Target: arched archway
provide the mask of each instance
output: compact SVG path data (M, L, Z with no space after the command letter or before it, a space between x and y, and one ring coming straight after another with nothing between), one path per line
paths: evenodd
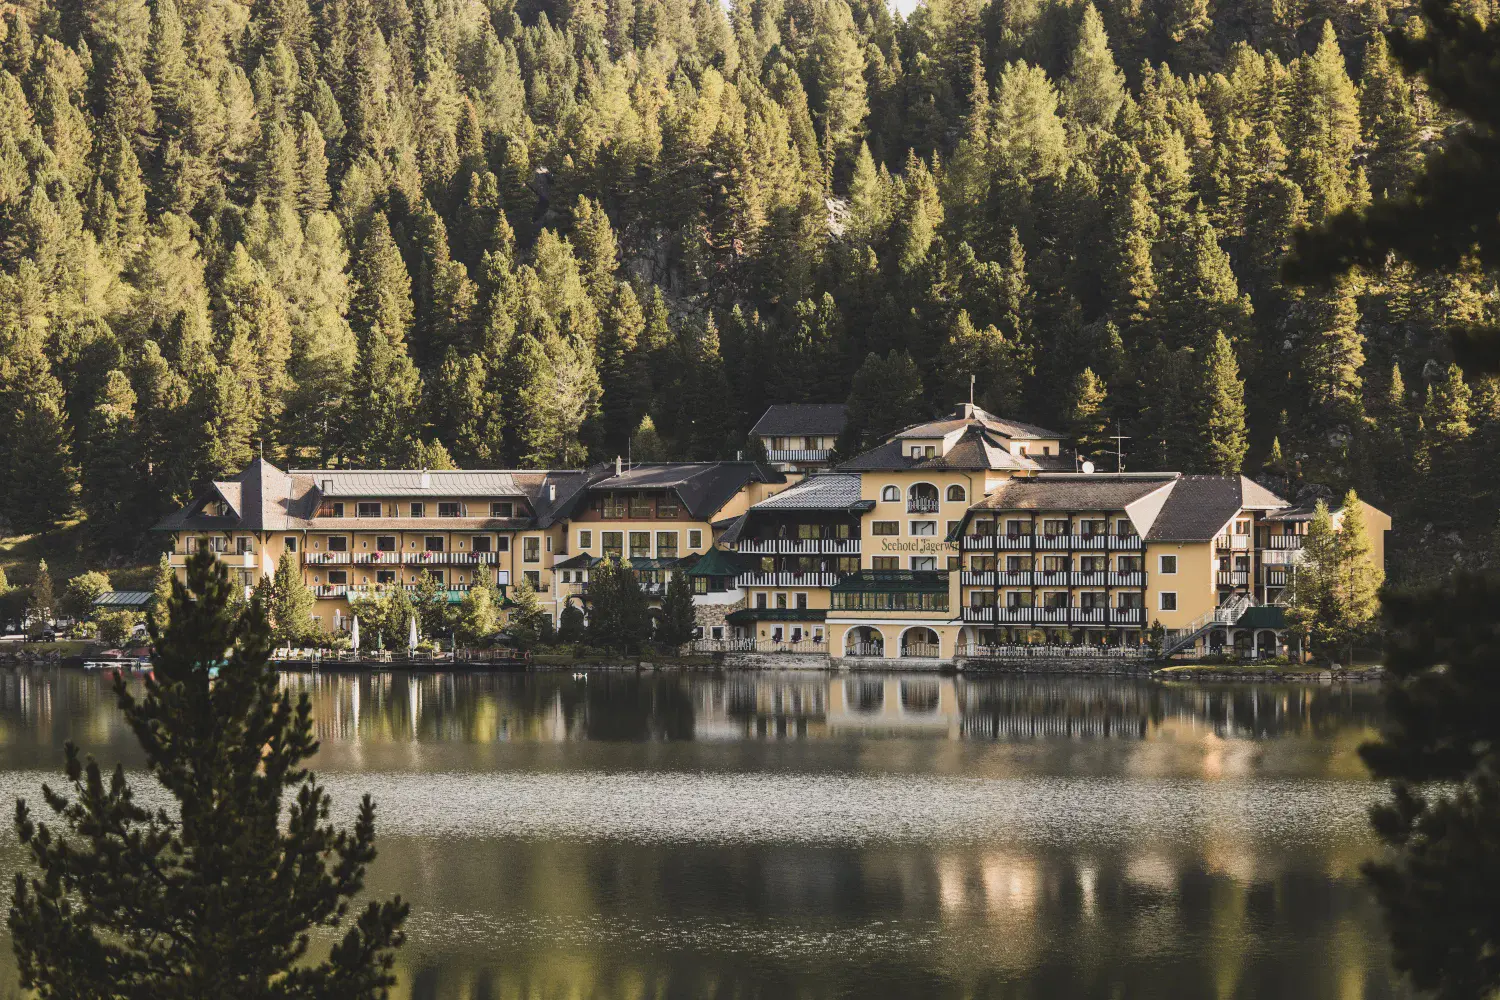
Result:
M937 513L939 509L939 490L933 483L919 482L911 485L907 492L907 513Z
M1280 654L1280 638L1274 630L1264 629L1257 632L1255 636L1255 649L1258 657L1273 657Z
M935 631L925 626L917 626L906 629L901 636L901 658L937 658L940 654L939 637Z
M856 626L846 631L844 646L844 655L854 657L885 657L883 634L876 628L869 626Z

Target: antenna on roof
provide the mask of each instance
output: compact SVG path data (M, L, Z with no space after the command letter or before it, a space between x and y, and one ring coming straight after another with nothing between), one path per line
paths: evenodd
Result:
M1129 440L1130 436L1124 436L1121 432L1121 424L1117 421L1117 434L1109 437L1116 442L1117 473L1124 473L1122 451L1122 445L1124 440Z

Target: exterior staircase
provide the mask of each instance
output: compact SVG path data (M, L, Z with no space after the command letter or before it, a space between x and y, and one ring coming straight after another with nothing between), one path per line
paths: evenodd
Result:
M1194 644L1199 637L1216 627L1232 626L1254 602L1248 595L1238 595L1224 604L1214 608L1195 619L1179 633L1177 637L1167 640L1162 647L1163 658L1169 658L1184 649Z

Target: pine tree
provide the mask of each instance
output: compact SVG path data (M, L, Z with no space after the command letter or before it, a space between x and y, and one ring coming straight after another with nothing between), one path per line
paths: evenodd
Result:
M1457 365L1450 364L1442 381L1429 386L1428 395L1424 411L1424 421L1430 436L1429 440L1435 444L1450 444L1467 439L1473 432L1471 417L1473 394L1464 379L1462 371Z
M46 561L41 560L31 586L27 610L35 622L48 623L54 616L56 609L52 579Z
M317 626L313 620L314 597L304 583L296 557L291 552L283 552L273 578L268 608L274 641L279 645L291 646L305 642L317 632Z
M840 455L851 457L880 443L888 433L918 421L925 412L923 384L920 374L909 355L892 350L885 360L874 354L869 355L854 376L847 404L847 423L836 447Z
M479 644L487 643L501 627L501 599L488 568L482 565L476 572L474 582L464 596L459 612L459 632L469 642Z
M1073 381L1067 405L1066 416L1069 431L1080 454L1087 457L1100 455L1106 446L1109 426L1109 415L1106 402L1106 392L1104 384L1092 370L1086 367Z
M1204 470L1221 475L1238 475L1243 467L1248 447L1248 435L1245 418L1244 383L1239 377L1239 366L1228 338L1221 331L1216 337L1205 358L1200 409L1202 458Z
M62 387L39 352L25 350L13 361L0 354L0 462L6 473L0 480L0 513L9 519L17 533L47 532L73 511L76 501L76 473L71 461L72 433L67 421Z
M1078 31L1078 40L1071 57L1067 76L1062 87L1062 98L1071 120L1085 127L1101 130L1110 128L1125 98L1125 80L1112 55L1102 19L1093 4L1089 3L1085 7Z
M1341 505L1337 537L1337 554L1342 621L1347 649L1347 662L1352 666L1354 641L1370 634L1379 611L1379 592L1384 580L1384 568L1374 565L1364 506L1355 491L1351 489L1346 492Z
M1322 38L1315 51L1296 60L1292 69L1291 119L1288 126L1287 145L1292 152L1290 165L1292 177L1307 197L1309 220L1319 223L1352 203L1354 175L1353 154L1360 138L1358 95L1347 74L1331 20L1324 22Z
M1302 640L1303 649L1324 662L1331 662L1342 651L1345 637L1341 627L1343 615L1339 593L1340 572L1338 543L1331 514L1325 502L1319 498L1302 545L1302 556L1293 573L1288 591L1287 619L1292 629Z
M169 626L172 591L172 586L175 576L167 552L160 556L153 580L152 597L148 606L147 618L154 626L158 632L165 632Z
M691 581L686 572L686 566L682 565L673 570L664 595L662 612L656 635L657 642L670 648L679 647L691 641L696 622L693 602Z
M114 691L153 776L178 803L174 820L136 805L122 765L106 786L99 765L70 742L65 747L65 770L72 794L42 789L56 825L34 821L25 799L17 803L16 828L35 868L19 872L9 922L23 984L49 995L263 993L280 985L375 1000L395 981L390 971L409 907L398 898L370 902L323 962L307 961L307 932L314 926L338 927L363 884L364 869L374 857L374 803L365 795L352 831L327 826L331 800L302 765L317 749L308 695L293 704L270 665L271 631L259 593L242 616L232 609L229 572L203 549L188 564L188 585L174 585L167 631L153 629L153 678L139 698L118 675ZM278 822L289 794L285 824Z

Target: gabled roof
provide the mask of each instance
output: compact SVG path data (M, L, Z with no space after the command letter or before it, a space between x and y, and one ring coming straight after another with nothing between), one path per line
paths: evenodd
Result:
M715 462L665 463L647 463L593 480L587 487L587 493L618 491L653 490L674 492L692 517L703 521L717 513L740 489L752 482L781 483L787 481L783 474L754 462L744 461L720 461Z
M1215 537L1230 520L1243 509L1272 509L1287 505L1273 494L1242 476L1191 475L1181 477L1173 484L1171 492L1146 537L1147 541L1206 541Z
M312 497L312 481L304 476L288 474L257 457L234 480L213 483L211 492L203 493L187 506L161 520L155 530L229 530L260 531L295 530L307 527L316 508L316 499ZM221 499L235 512L231 515L222 517L205 514L205 507L216 499Z
M97 608L122 608L137 609L146 607L151 601L153 597L153 593L149 591L109 591L99 595L94 599L93 606Z
M791 510L865 510L874 508L874 502L861 499L861 477L851 474L827 473L812 475L800 482L752 506L750 511Z
M1009 439L1026 440L1063 440L1067 438L1066 434L1035 425L1000 417L971 404L962 404L947 416L935 420L915 424L898 431L893 437L897 439L930 438L944 436L971 424L977 424L992 432Z
M780 436L795 435L836 436L843 432L847 419L847 407L843 404L793 404L772 404L751 429L750 434L760 436Z
M758 563L757 559L716 548L712 548L702 554L694 564L686 570L688 576L720 577L735 576L753 569Z
M503 470L295 470L292 474L312 478L323 495L330 498L378 497L521 496L523 492L512 472Z
M1011 479L1003 483L991 494L973 505L970 510L1094 511L1118 511L1137 500L1167 486L1179 478L1177 473L1113 474L1088 474L1044 473L1033 477Z
M1040 466L1028 456L1011 454L990 437L990 432L977 424L970 424L963 432L963 437L950 448L947 455L917 458L903 453L902 439L897 438L880 445L837 466L839 472L926 470L948 470L979 471L983 470L1038 471Z

